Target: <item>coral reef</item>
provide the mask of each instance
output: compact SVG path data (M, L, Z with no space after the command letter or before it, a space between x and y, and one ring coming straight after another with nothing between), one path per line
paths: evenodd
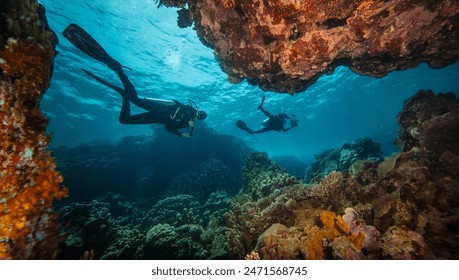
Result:
M258 154L248 157L244 170L243 188L240 194L232 200L231 209L226 215L228 230L228 245L230 257L242 259L257 255L262 259L454 259L459 258L458 215L459 180L457 168L459 160L458 138L459 110L459 101L453 93L435 94L430 91L420 91L406 102L399 116L401 153L361 168L356 168L351 172L331 172L317 183L307 184L281 179L282 184L265 192L261 191L269 178L281 178L286 175L265 156Z
M200 134L186 142L171 136L161 130L156 132L154 137L148 136L128 137L113 145L83 145L74 148L58 147L52 150L57 159L59 169L65 177L65 182L72 195L60 209L64 231L67 237L66 242L61 244L62 253L60 259L78 259L87 251L94 250L94 259L215 259L228 258L226 231L223 221L223 214L228 210L230 203L229 195L235 195L241 187L241 173L243 160L250 150L246 145L231 136L218 134L206 127L201 127ZM103 196L110 191L117 194ZM99 224L100 231L94 226Z
M299 253L300 241L294 229L290 229L283 225L278 223L274 224L268 229L259 237L256 250L260 252L260 257L264 259L299 259Z
M345 182L343 174L341 172L333 171L322 179L319 183L312 186L310 190L310 194L313 199L312 204L318 207L324 207L331 210L339 210L341 205L343 205L343 201L348 201L345 195Z
M459 118L459 104L454 93L440 94L436 95L430 90L421 90L413 97L405 101L403 112L399 114L398 119L401 128L400 137L401 141L398 141L404 152L419 148L417 152L431 160L437 160L445 150L456 154L459 149L459 142L455 141L459 133L459 124L457 121Z
M210 176L219 178L226 164L209 160L182 174L191 174L197 170L216 168L216 172L209 172L201 182L211 194L204 196L198 191L185 192L186 186L195 189L195 183L179 177L181 185L173 189L175 195L163 197L153 204L151 200L130 202L117 195L110 195L101 200L84 203L73 203L60 209L67 239L62 245L62 258L79 258L94 249L93 257L97 259L455 259L459 258L458 219L459 178L457 168L459 161L457 143L459 134L455 133L459 120L458 99L452 94L434 94L430 91L420 91L406 102L399 116L401 152L380 161L362 161L355 157L345 157L346 167L343 171L332 171L315 183L306 184L298 178L290 175L264 153L256 152L248 155L244 161L240 192L231 198L227 191L213 186ZM380 156L379 146L368 138L343 146L357 154ZM429 139L439 144L434 146ZM428 136L435 131L435 137Z
M13 1L7 0L0 3L0 142L2 147L0 151L1 172L0 177L0 259L49 259L58 256L57 246L60 241L57 219L52 206L53 200L62 198L67 195L66 189L61 187L62 178L55 168L54 160L46 149L50 139L45 132L47 121L39 109L39 102L44 91L49 87L57 38L49 29L44 13L44 8L35 1L27 0Z
M363 224L356 228L352 228L352 221L345 221L343 216L337 215L332 212L319 210L306 209L293 212L296 219L295 226L288 228L281 224L274 224L260 236L257 243L256 250L260 252L260 257L264 259L325 259L325 257L339 259L365 259L366 257L362 250L363 248L367 254L375 247L371 247L375 238L379 237L379 232L372 227Z
M98 200L83 203L75 202L69 203L59 209L62 224L66 240L61 245L62 254L58 258L65 259L78 259L86 253L93 250L95 259L214 259L227 258L226 229L222 222L223 213L227 211L229 206L229 198L223 193L213 193L205 203L198 203L192 195L180 195L169 197L159 201L152 206L147 203L142 203L135 201L128 201L119 195L109 194Z
M407 260L414 259L434 259L434 254L433 254L421 235L416 232L409 230L405 227L401 226L391 226L387 231L381 238L379 241L383 257L389 259L403 259Z
M100 253L105 250L114 239L115 233L115 220L110 211L110 203L106 202L93 201L86 203L77 203L66 206L59 210L60 218L66 224L64 231L66 237L63 249L65 255L60 257L68 259L77 259L84 254L85 250L94 250L94 257L99 259Z
M245 79L265 90L289 93L301 92L315 82L321 75L332 73L336 67L342 65L347 66L356 73L375 77L382 77L395 70L402 70L415 67L422 62L427 62L432 68L440 68L454 63L459 58L458 29L457 19L459 8L458 2L449 0L437 1L409 0L360 0L332 1L312 0L308 1L294 0L273 0L269 1L255 0L158 0L167 7L180 7L178 23L180 27L190 26L194 21L194 28L203 44L214 49L222 68L227 73L229 82L237 83Z
M209 195L217 191L224 191L229 194L233 195L237 192L237 188L240 186L232 174L232 171L219 160L215 159L210 160L199 164L191 169L190 171L182 173L173 180L167 189L165 195L168 196L173 196L179 194L189 194L194 196L199 202L205 202L209 197Z
M259 152L251 154L247 157L243 167L243 171L242 192L248 193L250 190L252 199L256 200L270 195L274 190L279 189L286 185L297 183L299 183L298 179L290 175L276 163L269 159L267 153L257 153Z
M228 227L228 246L230 258L236 258L241 259L248 254L255 245L257 241L258 236L275 223L281 223L286 226L294 224L294 219L291 212L295 205L295 201L288 201L290 197L300 198L304 189L301 181L285 172L282 168L268 158L267 153L252 153L247 158L243 168L243 183L241 192L236 197L232 199L231 208L225 215L225 220ZM289 207L285 207L286 203Z
M362 165L357 169L368 168L370 164L375 164L382 159L382 153L380 149L380 144L369 138L364 138L360 139L357 139L352 143L343 144L340 148L327 150L317 155L314 155L315 161L306 169L305 180L307 182L315 181L316 182L328 174L333 171L347 172L350 167L357 168L357 164Z
M307 168L307 164L301 161L297 158L293 156L278 156L271 158L271 159L283 168L290 174L299 177L303 177Z
M185 141L162 130L155 130L155 136L145 136L125 137L118 143L110 145L95 145L83 144L74 148L66 147L53 147L53 154L57 161L58 169L63 175L65 179L65 184L69 189L71 195L68 200L77 201L84 201L98 198L109 192L113 192L134 199L156 199L167 192L172 195L181 194L191 194L204 202L211 193L219 189L227 192L232 195L238 192L241 182L241 170L244 159L248 153L252 151L246 144L232 136L217 133L210 128L204 126L199 128L200 133Z

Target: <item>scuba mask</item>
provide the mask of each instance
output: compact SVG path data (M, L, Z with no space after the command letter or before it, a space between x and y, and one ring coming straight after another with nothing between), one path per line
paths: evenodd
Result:
M207 113L204 111L197 111L197 118L198 120L202 120L206 118L207 117Z
M195 102L190 99L188 100L190 105L196 110L196 119L201 120L205 119L207 117L207 113L206 112L201 110L201 112L198 107L195 103Z

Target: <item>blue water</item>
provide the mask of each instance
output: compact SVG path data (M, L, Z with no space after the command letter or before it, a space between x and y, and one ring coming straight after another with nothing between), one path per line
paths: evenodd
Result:
M202 45L192 28L182 29L176 25L176 9L157 7L154 0L80 0L70 1L40 0L46 8L50 26L59 36L58 55L55 60L54 74L51 85L41 103L41 107L50 120L48 131L53 134L51 146L74 146L84 142L97 143L118 141L122 136L151 134L153 130L147 125L124 125L117 123L121 100L117 93L88 78L79 68L85 68L113 83L119 84L116 75L104 65L88 57L68 42L61 33L69 23L76 23L86 29L115 59L134 70L126 72L141 96L182 100L192 99L208 114L207 125L220 133L233 135L244 140L254 149L268 152L270 156L293 155L306 162L312 161L314 155L326 149L338 147L359 137L371 137L382 144L383 153L389 154L397 150L393 143L398 134L396 119L404 101L420 89L431 89L435 92L459 91L459 63L440 69L435 70L422 63L418 68L393 73L381 79L359 76L345 67L340 67L331 75L321 77L315 84L305 91L292 96L263 91L245 82L235 85L229 83L216 61L212 50ZM238 129L234 124L239 119L245 120L250 128L257 129L265 117L256 109L263 95L267 95L264 108L273 113L281 111L297 114L300 126L286 133L271 132L252 136Z

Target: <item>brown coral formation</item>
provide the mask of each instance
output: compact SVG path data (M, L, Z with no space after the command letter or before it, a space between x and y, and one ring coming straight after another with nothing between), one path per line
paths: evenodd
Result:
M66 190L61 187L62 178L55 168L54 161L46 149L49 139L45 132L47 121L39 109L39 101L44 91L48 88L51 76L54 54L55 35L48 29L44 13L44 8L35 1L27 0L7 0L0 3L0 141L1 145L0 156L1 167L0 180L0 259L55 258L57 253L58 233L57 220L52 208L53 199L66 196Z
M241 192L232 202L231 210L225 214L225 219L228 226L228 247L230 258L243 258L246 254L250 253L250 249L255 247L258 237L271 225L275 223L282 223L283 225L290 226L294 224L294 218L291 214L296 204L293 200L289 201L285 193L295 192L297 190L296 185L301 183L295 178L289 175L276 164L269 159L266 153L253 153L247 157L243 170L244 174L243 181L243 188ZM302 192L301 187L298 191Z
M459 151L459 142L455 140L459 134L459 122L457 122L459 115L459 104L455 95L451 92L444 94L436 95L430 90L425 91L421 91L416 95L405 101L403 112L398 117L398 121L401 127L400 135L402 140L400 143L405 152L418 148L421 153L426 157L432 160L437 160L443 151L451 151L449 152Z
M249 182L234 201L227 216L229 249L233 258L241 258L253 249L263 259L437 259L459 259L459 178L458 174L459 154L459 101L453 93L435 94L431 91L420 91L406 102L399 116L401 153L385 160L378 165L369 165L363 169L354 169L350 172L332 172L315 185L305 185L297 182L293 184L286 182L272 192L262 197L249 195L261 185L254 183L270 174L270 178L276 178L272 164L268 158L253 156L249 158L251 168L244 168L245 182Z
M228 81L235 83L245 79L265 90L293 93L302 91L315 82L321 75L333 72L336 67L342 65L349 66L355 73L377 77L382 77L393 71L415 67L422 62L427 62L432 68L439 68L454 63L459 57L458 27L459 3L453 0L434 1L414 0L347 0L343 1L329 0L218 0L159 0L162 4L181 8L178 22L181 27L190 26L192 22L202 42L206 45L214 49L223 69L228 75Z

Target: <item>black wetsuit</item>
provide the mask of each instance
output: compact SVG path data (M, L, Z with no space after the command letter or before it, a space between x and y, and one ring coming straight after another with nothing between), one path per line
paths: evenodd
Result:
M263 108L265 97L263 95L261 103L257 109L261 111L269 118L263 122L264 127L258 130L254 131L249 128L246 123L241 120L236 121L236 126L243 130L244 130L250 134L258 134L270 131L279 131L286 132L292 128L297 126L297 121L294 115L292 115L293 119L284 113L280 113L275 115L273 115ZM288 128L285 127L287 120L290 120L290 127Z
M172 105L161 104L155 101L144 98L139 98L136 90L121 68L112 68L118 75L123 85L124 90L118 88L117 90L121 95L123 99L121 111L119 117L120 123L127 124L147 124L156 123L163 124L168 132L172 132L180 136L184 135L178 130L186 128L193 129L194 121L196 118L197 110L191 106L183 104L177 101ZM134 115L131 114L130 103L131 103L147 111L147 112Z
M261 107L260 109L268 118L267 122L264 127L256 131L253 131L254 134L267 132L272 130L277 131L281 131L285 132L289 130L290 128L286 129L285 126L287 119L291 119L285 113L281 113L274 115L273 115Z
M124 74L122 65L108 54L98 42L87 33L84 29L77 25L72 23L63 32L64 37L82 51L91 57L103 63L116 72L123 85L124 89L115 86L107 82L88 71L84 69L81 69L94 79L118 92L123 98L122 106L119 118L119 121L124 124L146 124L159 123L164 125L167 131L172 132L180 136L191 136L194 126L194 120L198 118L203 120L206 116L204 111L198 111L191 106L180 103L177 101L163 101L144 98L139 98L134 87L126 75ZM131 115L130 102L148 112ZM188 128L187 132L181 133L179 130L183 128Z

